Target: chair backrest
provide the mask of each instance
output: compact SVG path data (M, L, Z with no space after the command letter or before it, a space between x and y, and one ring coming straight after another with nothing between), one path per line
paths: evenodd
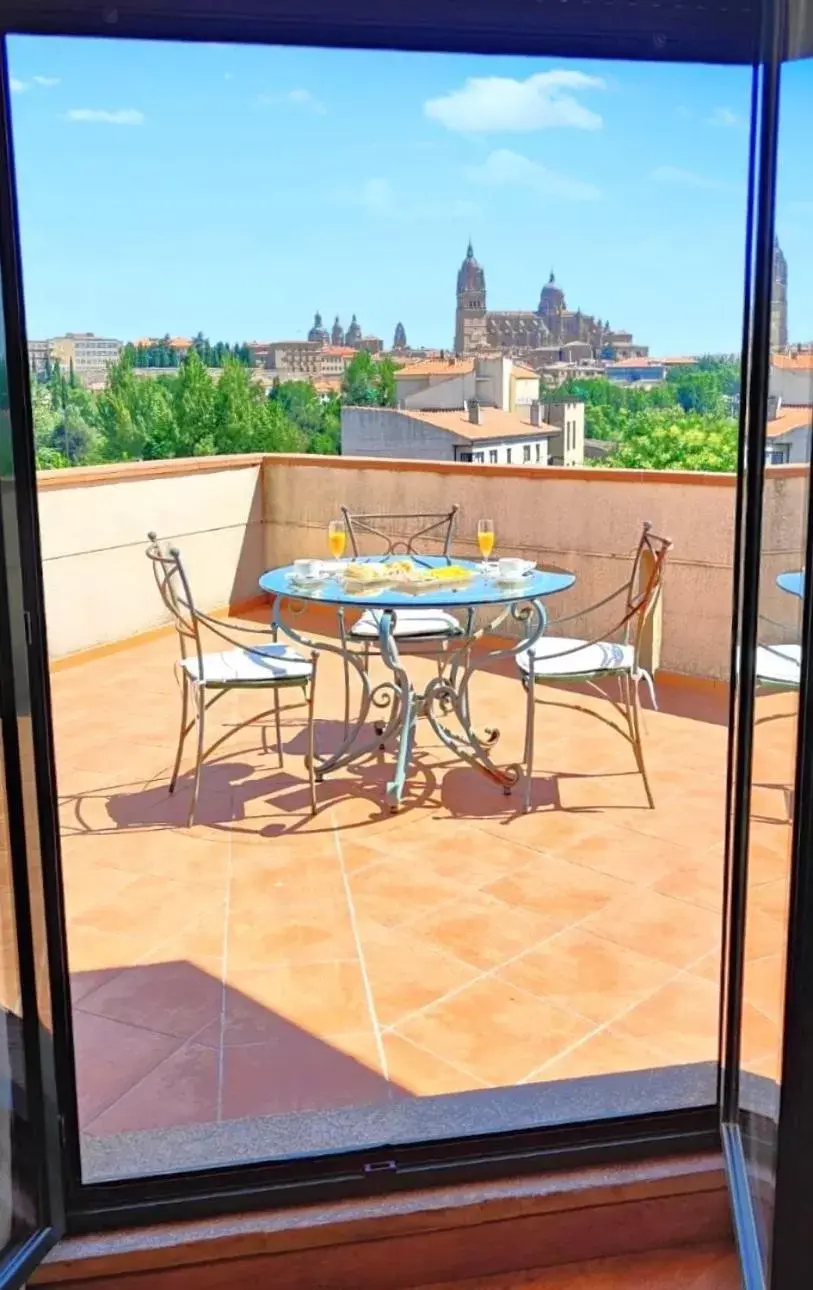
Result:
M645 627L655 609L661 594L666 556L672 545L672 540L655 534L649 522L643 522L640 538L634 555L630 578L627 587L625 614L623 624L626 643L633 645L637 657Z
M197 660L199 669L198 675L203 676L203 654L199 618L194 603L188 578L178 549L174 547L161 549L156 532L149 532L146 554L150 562L162 602L169 612L178 633L182 658L194 656Z
M369 537L384 547L369 554L385 555L415 555L432 553L420 551L417 544L426 539L439 543L443 555L448 558L459 507L456 503L448 512L415 514L400 513L384 514L353 514L343 505L341 509L353 556L364 554L360 548L360 538Z

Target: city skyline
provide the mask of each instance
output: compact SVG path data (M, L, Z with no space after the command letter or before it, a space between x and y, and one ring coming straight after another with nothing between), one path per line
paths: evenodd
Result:
M552 268L571 306L627 327L653 353L732 351L739 347L750 80L747 69L395 53L160 44L16 37L9 42L28 332L37 338L84 330L122 338L202 330L215 339L304 339L317 309L328 322L356 313L364 331L390 343L396 323L403 322L411 345L452 348L454 322L450 305L462 252L470 237L489 273L489 308L533 309ZM790 267L789 318L791 341L813 337L813 259L807 250L806 219L813 207L813 186L801 164L804 112L793 105L810 99L810 70L791 66L783 83L789 125L783 128L777 227Z

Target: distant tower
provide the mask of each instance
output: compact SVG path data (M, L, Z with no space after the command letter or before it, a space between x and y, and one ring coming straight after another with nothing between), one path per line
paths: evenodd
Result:
M308 341L313 342L317 342L322 345L327 344L329 339L328 333L324 327L321 314L317 311L314 317L314 322L312 327L308 333Z
M788 272L786 259L777 239L775 239L773 261L773 277L771 307L770 347L772 351L783 350L788 347L787 294Z
M544 319L552 338L556 343L560 343L564 337L563 316L566 310L566 304L563 289L556 284L553 270L551 270L548 281L541 291L537 314Z
M475 258L471 240L457 276L455 331L455 353L466 354L487 347L486 314L486 288L484 271Z
M393 350L401 350L407 348L407 339L405 329L402 322L398 322L395 329L393 344Z
M345 342L345 338L344 331L340 323L338 314L334 321L331 333L331 343L335 346L343 346Z
M347 330L345 339L347 346L357 348L362 338L362 331L355 314L353 314L350 325Z

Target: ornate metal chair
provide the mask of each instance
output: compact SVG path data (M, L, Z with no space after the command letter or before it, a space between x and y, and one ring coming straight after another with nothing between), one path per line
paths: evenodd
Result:
M418 562L429 552L418 548L433 542L440 548L439 554L449 560L459 506L455 503L448 512L415 514L404 513L370 514L351 513L346 506L341 509L352 555L410 556ZM441 609L416 607L397 610L391 630L400 651L436 653L444 648L444 643L467 632L471 634L472 612L468 610L466 628L450 613ZM340 637L345 650L352 644L358 645L362 651L365 670L369 669L369 659L379 640L381 611L367 609L348 627L341 608L338 616ZM349 667L345 662L345 729L349 722ZM443 667L442 654L437 663L439 675Z
M306 757L312 813L316 811L315 780L314 711L317 653L308 658L293 648L268 640L268 630L246 626L229 627L196 609L187 576L177 547L162 549L154 532L149 532L147 552L162 602L171 615L179 638L181 656L174 667L181 689L181 718L178 745L168 791L175 791L186 736L197 725L197 744L193 787L188 824L193 824L199 794L202 762L229 736L250 723L273 712L280 768L283 764L280 691L287 688L302 688L308 713L308 745ZM235 689L272 692L274 705L229 729L206 750L204 737L206 712L216 701ZM200 629L204 628L225 642L229 648L205 654ZM265 636L265 643L246 644L239 635ZM194 715L188 717L190 700Z
M654 535L650 523L644 523L633 559L629 578L608 596L575 614L555 620L555 626L586 616L617 602L621 605L621 616L607 631L589 640L561 637L541 637L532 649L518 655L517 660L527 697L525 750L526 782L525 809L530 811L534 748L535 685L587 684L606 697L596 682L607 677L618 677L620 691L619 711L625 719L626 729L613 725L631 744L644 785L649 806L655 806L643 755L638 688L642 680L647 684L653 704L657 708L652 675L641 663L643 632L661 595L664 565L672 540Z

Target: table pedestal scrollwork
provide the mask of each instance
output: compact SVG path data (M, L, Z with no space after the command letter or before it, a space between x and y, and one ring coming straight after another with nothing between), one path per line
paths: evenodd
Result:
M378 620L380 656L392 678L372 684L362 654L331 640L312 640L299 629L297 620L307 605L292 593L275 598L273 628L304 648L337 655L347 670L358 677L361 695L358 711L352 720L347 706L344 736L338 748L329 755L316 755L316 781L359 760L381 748L395 745L395 769L386 789L390 809L396 811L401 803L411 763L417 722L424 716L437 736L457 757L485 773L508 794L524 774L520 763L499 767L491 755L500 737L500 730L490 729L478 734L472 721L468 696L472 674L494 662L511 658L534 647L546 628L546 613L541 599L519 600L493 607L498 611L480 628L421 650L420 657L437 659L439 673L422 689L417 689L405 665L409 655L402 656L396 637L397 609L381 609ZM523 635L510 645L495 649L474 649L487 636L495 635L507 621L522 625ZM454 718L460 731L450 729L449 718ZM377 715L388 708L386 719ZM376 723L370 732L369 721Z

